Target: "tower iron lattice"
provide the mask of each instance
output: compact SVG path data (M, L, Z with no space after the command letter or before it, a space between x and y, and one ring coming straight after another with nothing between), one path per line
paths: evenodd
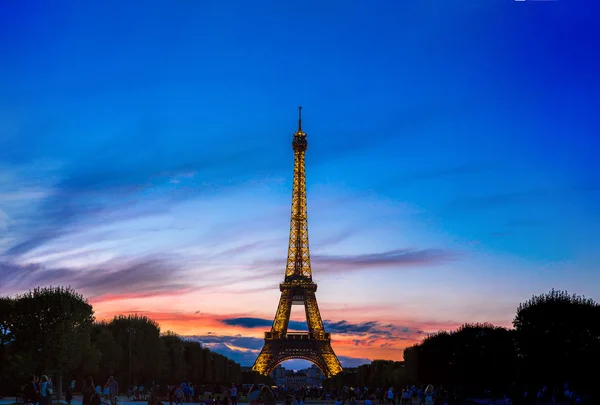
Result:
M294 171L289 245L284 282L280 284L281 295L270 333L265 331L265 344L254 364L253 369L267 376L278 364L290 359L305 359L315 364L327 378L342 371L341 365L331 346L331 335L325 331L316 298L317 284L312 281L308 236L305 161L307 146L306 134L302 130L301 106L299 109L298 129L293 136L292 147L294 151ZM304 305L308 329L308 332L288 332L288 328L292 305Z

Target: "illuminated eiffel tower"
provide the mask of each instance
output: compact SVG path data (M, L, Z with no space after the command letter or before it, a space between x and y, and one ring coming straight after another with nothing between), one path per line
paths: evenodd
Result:
M293 138L292 145L295 157L289 244L285 280L280 285L281 296L271 331L265 333L265 344L252 369L267 376L281 362L291 359L303 359L313 362L327 378L342 371L340 363L332 348L330 334L325 331L317 303L316 296L317 284L312 281L308 235L305 166L305 153L307 149L306 135L302 130L301 106L299 109L298 129ZM307 320L308 332L300 333L289 333L288 326L292 305L304 305Z

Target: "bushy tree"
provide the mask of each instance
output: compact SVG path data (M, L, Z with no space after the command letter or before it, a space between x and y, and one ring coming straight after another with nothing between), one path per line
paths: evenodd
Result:
M82 296L69 288L37 288L14 298L0 297L0 392L13 394L31 374L58 374L59 378L68 373L80 382L90 374L100 385L112 374L124 387L129 382L130 370L132 383L149 385L153 382L161 384L189 381L204 384L211 383L220 384L241 383L241 365L202 346L199 342L188 340L169 332L161 335L159 325L148 317L136 315L118 316L109 322L94 323L92 307Z
M533 297L519 306L513 322L517 337L517 350L522 369L521 379L541 384L561 384L567 382L587 386L600 379L598 368L592 365L600 362L600 306L594 300L562 291L553 290L548 293Z
M17 352L14 349L15 338L14 333L15 304L13 300L7 297L2 297L0 300L0 389L14 381L15 375L18 372L21 359Z
M270 376L266 376L259 373L255 371L245 371L240 373L241 381L242 384L263 384L271 386L275 384L274 380ZM233 380L236 381L238 380Z
M135 314L126 316L120 315L116 317L108 323L108 327L116 343L122 350L121 360L118 367L120 380L133 384L138 384L142 382L150 382L157 379L162 373L164 366L164 347L160 339L160 328L156 322L146 317ZM129 373L131 373L132 382L129 382Z
M189 363L186 360L186 354L189 347L186 347L185 342L179 335L171 332L168 332L160 337L164 348L165 355L164 360L164 376L172 383L181 382L187 374L187 367Z
M442 331L428 336L419 344L406 348L404 352L406 378L408 383L432 384L442 384L465 388L472 391L478 391L485 389L502 391L512 380L514 373L515 354L513 334L509 330L489 324L465 324L455 331L449 332Z
M105 376L109 376L115 374L118 369L123 353L123 348L116 341L107 323L102 322L94 325L91 334L91 339L93 344L93 348L99 353L96 364L97 364L97 372Z
M83 355L90 348L90 332L94 319L92 307L84 297L70 288L58 287L49 287L35 289L17 297L14 301L14 319L12 325L16 347L21 352L28 352L35 363L39 372L54 373L58 375L58 391L60 396L62 388L62 375L79 367L83 360Z
M184 360L185 358L187 376L190 381L203 381L203 362L204 350L199 342L191 341L184 341ZM230 382L239 381L239 375L235 377L235 372L231 375ZM236 365L237 365L239 369L239 365L229 360L230 364L232 364L232 370L234 370ZM222 381L224 383L230 381Z

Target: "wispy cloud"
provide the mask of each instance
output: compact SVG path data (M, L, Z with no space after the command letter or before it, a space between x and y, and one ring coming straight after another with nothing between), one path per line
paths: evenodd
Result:
M189 290L190 286L183 278L184 270L178 267L170 260L159 258L148 258L133 261L111 262L102 267L86 270L63 268L48 268L39 264L21 265L4 261L0 262L0 284L7 293L17 293L37 286L60 285L68 285L80 291L92 299L99 297L114 297L122 295L129 296L143 296Z
M311 257L315 264L321 267L323 272L330 272L374 268L397 267L421 265L435 265L447 262L456 258L456 253L441 249L396 249L379 253L352 255L316 255Z
M459 254L450 250L440 249L412 249L402 248L376 253L349 255L329 255L321 254L311 255L311 261L314 266L319 266L319 273L329 273L367 270L374 268L393 268L437 265L449 262L458 258ZM272 259L261 261L254 264L257 266L267 266L281 268L285 263L284 259Z
M326 249L339 244L347 240L353 236L359 234L360 228L356 226L357 227L347 227L339 232L328 235L318 239L312 238L311 242L314 247L320 250Z
M12 191L0 192L0 203L19 202L37 200L48 196L48 190L44 189L23 189L23 188L17 191Z
M252 181L253 177L266 163L261 159L253 158L257 155L243 145L232 151L216 147L214 152L208 155L204 149L196 155L190 153L189 147L177 152L169 148L158 149L146 148L141 150L133 148L139 152L134 156L123 156L123 145L108 145L104 152L73 161L63 167L58 178L43 194L37 193L36 211L32 214L34 220L26 221L29 227L21 229L16 243L5 252L5 256L19 256L73 231L81 223L97 222L101 223L167 212L172 204L201 196L209 196L218 191L239 186L246 181ZM23 196L26 190L20 189L6 193L6 197ZM147 199L149 193L153 198ZM128 216L122 218L123 213Z
M169 130L162 125L143 122L126 136L114 137L99 143L92 153L84 152L71 156L69 162L56 174L50 188L36 193L35 211L27 222L22 224L12 245L4 252L4 256L17 257L69 234L88 226L129 219L136 216L145 216L168 212L171 205L191 199L210 196L258 179L269 178L276 174L290 174L292 152L274 154L270 160L258 158L265 148L269 148L269 140L258 137L251 146L238 134L211 140L208 151L205 142L169 142ZM333 159L329 149L313 152L316 161ZM5 198L23 198L27 189L18 189L6 194Z

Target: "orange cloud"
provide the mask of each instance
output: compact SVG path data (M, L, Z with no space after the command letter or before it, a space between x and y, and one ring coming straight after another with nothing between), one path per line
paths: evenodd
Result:
M160 326L162 331L170 330L183 336L212 336L211 341L215 344L233 337L254 339L254 343L262 341L263 333L269 329L272 318L263 314L259 317L252 313L224 314L220 313L172 309L178 306L172 304L188 293L197 300L195 288L182 288L168 292L106 294L95 297L91 300L96 310L98 320L111 320L115 315L136 313L154 319ZM339 356L378 359L402 360L404 349L422 340L427 334L441 330L452 330L460 326L462 322L422 320L407 317L391 319L385 315L398 308L387 305L356 305L330 306L325 304L322 311L327 314L326 327L332 334L334 349ZM257 349L227 342L229 350L248 353L244 358L248 358L250 351ZM290 327L298 328L302 322L292 321ZM161 305L172 310L166 311L159 309ZM188 298L179 303L188 303ZM208 298L205 293L202 298Z

